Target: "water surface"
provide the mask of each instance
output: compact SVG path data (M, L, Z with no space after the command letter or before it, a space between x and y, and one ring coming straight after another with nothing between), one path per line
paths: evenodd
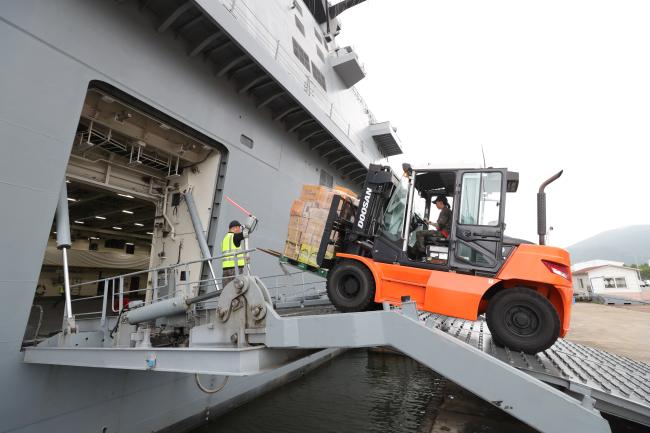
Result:
M444 389L445 381L427 368L409 358L399 355L378 353L365 350L354 350L347 352L303 377L246 404L194 431L193 433L251 433L256 432L281 433L328 433L387 432L406 433L421 432L432 416L432 410Z

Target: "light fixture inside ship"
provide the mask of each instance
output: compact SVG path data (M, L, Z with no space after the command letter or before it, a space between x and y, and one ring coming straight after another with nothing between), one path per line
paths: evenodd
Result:
M101 220L106 220L106 217L100 216L96 216L93 218Z
M118 122L123 123L124 121L129 119L133 117L133 114L128 112L125 110L123 111L115 114L115 115L114 119Z
M142 227L145 225L141 223L136 223L138 222L134 223L135 226Z
M84 221L76 220L75 219L74 223L79 224L85 224L85 223Z
M122 210L122 213L128 214L132 214L135 212L128 210Z
M68 197L67 200L71 202L75 202L78 200L73 198Z
M117 226L113 226L112 228L116 230L122 230L122 228Z
M134 197L131 195L119 193L117 193L117 195L125 198L133 199Z

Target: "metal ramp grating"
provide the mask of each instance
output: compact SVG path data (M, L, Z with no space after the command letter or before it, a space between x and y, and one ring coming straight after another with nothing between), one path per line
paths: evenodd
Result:
M575 393L590 395L596 400L596 409L646 425L650 425L650 364L640 362L599 349L559 339L554 346L543 352L533 355L512 351L494 344L486 323L481 320L474 322L426 313L422 313L419 318L425 322L427 327L439 329L460 340L496 358L545 382Z

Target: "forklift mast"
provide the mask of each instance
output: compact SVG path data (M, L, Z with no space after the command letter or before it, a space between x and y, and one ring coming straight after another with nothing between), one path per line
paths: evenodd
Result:
M358 253L362 250L370 248L378 229L387 205L399 181L389 166L371 164L361 193L359 206L356 212L353 225L347 228L344 238L345 242L344 250L349 253Z

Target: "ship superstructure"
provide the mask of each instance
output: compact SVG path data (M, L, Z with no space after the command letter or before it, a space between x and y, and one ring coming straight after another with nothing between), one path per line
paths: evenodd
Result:
M0 347L1 431L40 432L120 432L185 431L325 362L343 348L385 345L398 349L530 425L544 431L610 431L601 411L649 425L647 365L562 341L540 355L517 354L494 344L480 322L462 322L419 313L414 302L403 298L401 308L347 314L279 315L275 306L302 292L302 305L308 304L306 288L316 288L323 280L289 272L274 257L257 254L234 281L224 286L218 275L220 241L231 219L245 220L250 235L246 253L257 247L281 249L291 200L306 182L357 189L363 182L369 162L401 153L401 145L390 123L377 121L352 85L366 75L353 48L336 46L340 14L360 1L342 1L332 5L322 0L62 1L15 0L0 6L0 47L5 55L1 71L0 138L4 152L0 164L1 227L0 262ZM251 210L256 216L244 216L237 206Z

